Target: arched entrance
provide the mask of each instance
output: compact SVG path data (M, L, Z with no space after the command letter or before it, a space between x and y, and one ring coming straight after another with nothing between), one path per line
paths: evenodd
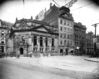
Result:
M23 50L24 52L23 48L20 48L20 54L23 55Z
M60 49L60 52L63 56L63 49Z

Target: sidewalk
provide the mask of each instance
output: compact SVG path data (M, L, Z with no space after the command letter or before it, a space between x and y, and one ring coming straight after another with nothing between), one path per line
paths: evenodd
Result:
M65 69L77 71L91 72L97 72L96 67L97 69L97 63L95 62L91 62L84 60L84 57L76 56L56 56L58 57L55 56L51 57L47 58L47 57L41 59L43 60L40 61L43 65L57 68L65 70Z

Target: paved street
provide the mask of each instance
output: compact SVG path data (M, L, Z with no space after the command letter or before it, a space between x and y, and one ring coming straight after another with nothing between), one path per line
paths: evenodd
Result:
M56 69L52 70L54 69L45 68L41 67L43 68L39 67L26 65L22 64L18 64L14 62L3 61L3 63L1 60L0 64L0 68L2 72L0 72L0 75L1 78L0 79L75 79L73 78L68 76L63 72L59 70Z
M64 70L50 67L44 66L40 65L42 66L33 65L22 63L20 63L13 61L2 59L0 59L0 70L1 68L0 76L1 78L0 79L99 79L97 78L96 78L96 74L89 73L87 72L82 72L78 71L66 70L66 69Z

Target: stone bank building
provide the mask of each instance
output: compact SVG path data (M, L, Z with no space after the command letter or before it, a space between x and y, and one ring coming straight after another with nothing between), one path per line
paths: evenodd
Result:
M32 19L32 16L31 19L24 19L25 18L18 20L17 18L16 21L13 25L11 29L10 28L9 39L7 41L8 48L7 49L7 53L9 54L13 53L12 54L18 55L22 55L26 56L30 54L35 55L37 53L48 55L50 53L54 53L54 54L56 53L57 55L58 51L58 34L56 30L55 32L55 28L48 24L47 23L35 20Z

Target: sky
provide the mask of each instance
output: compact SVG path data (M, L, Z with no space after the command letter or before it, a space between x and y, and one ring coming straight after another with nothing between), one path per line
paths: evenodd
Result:
M51 2L54 4L55 3L51 0L24 0L24 5L22 0L8 0L8 2L7 2L2 5L0 5L0 19L1 19L8 22L14 23L16 19L17 16L18 19L27 18L27 19L31 18L32 15L33 17L34 19L35 17L38 13L46 8L47 9L49 9L50 5L50 1ZM80 22L87 27L87 32L91 31L94 32L94 26L93 28L92 24L99 23L99 7L94 6L94 4L89 2L86 2L86 0L78 0L77 2L73 4L74 5L70 8L71 10L71 12L74 18L75 22ZM66 0L54 0L61 6L65 5ZM97 34L99 34L99 25L97 25Z

